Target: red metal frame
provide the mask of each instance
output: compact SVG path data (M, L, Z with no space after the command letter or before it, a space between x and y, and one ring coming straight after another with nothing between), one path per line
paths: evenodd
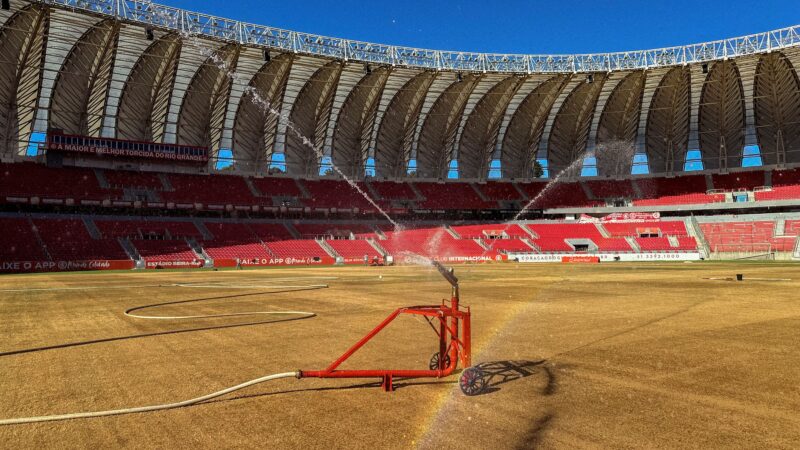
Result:
M388 392L393 391L393 378L417 378L432 377L439 378L451 375L456 368L460 359L463 368L471 365L471 342L470 307L460 308L457 280L452 276L453 291L449 304L444 299L440 305L426 305L406 307L397 309L371 331L326 368L318 371L299 371L298 378L369 378L376 377L382 380L382 389ZM336 370L340 365L393 321L401 314L421 315L433 323L438 320L439 330L434 329L439 339L439 368L432 370ZM449 360L442 355L449 355Z

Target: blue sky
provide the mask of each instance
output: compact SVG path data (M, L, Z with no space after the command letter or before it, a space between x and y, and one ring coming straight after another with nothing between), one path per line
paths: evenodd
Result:
M260 24L319 34L391 44L450 50L514 53L584 53L643 49L685 44L755 33L800 23L800 7L790 1L731 0L727 1L642 1L624 0L600 2L594 1L521 1L491 2L474 0L462 1L412 1L376 2L341 0L335 2L315 0L291 1L236 0L224 2L205 0L158 0L169 5Z

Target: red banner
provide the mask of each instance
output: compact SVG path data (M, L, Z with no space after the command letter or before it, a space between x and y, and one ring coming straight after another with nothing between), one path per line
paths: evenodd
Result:
M385 264L385 260L381 257L369 258L365 259L364 257L343 257L343 263L349 265L380 265Z
M649 213L637 212L627 212L625 213L613 213L603 217L601 222L645 222L660 221L660 213L658 212Z
M596 223L600 222L600 219L586 214L581 214L579 217L579 222L582 223Z
M200 260L195 260L191 261L146 261L145 266L148 269L163 269L186 268L198 268L204 266L204 261Z
M40 272L81 271L104 270L130 270L134 268L134 262L131 260L87 260L83 261L20 261L0 262L0 273L17 273Z
M209 159L207 147L191 146L175 144L166 144L151 142L140 142L109 138L93 137L74 135L68 135L58 132L49 132L47 138L46 146L49 151L55 151L115 156L195 162L207 162Z
M242 267L263 266L283 266L306 265L333 265L335 262L334 258L328 257L323 257L319 258L261 258L243 259L239 261ZM234 259L214 259L214 267L236 267L238 262Z
M488 253L486 255L478 256L436 256L429 258L432 260L443 263L481 263L498 262L507 260L507 255ZM394 257L394 262L398 264L406 264L404 263L417 264L428 258L412 255L401 254L401 255Z
M561 260L562 263L574 263L591 264L595 264L600 262L600 257L596 256L577 255L573 256L563 256Z

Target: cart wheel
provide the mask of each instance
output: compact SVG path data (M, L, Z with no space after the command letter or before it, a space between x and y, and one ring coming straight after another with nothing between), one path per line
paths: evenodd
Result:
M460 388L465 395L470 396L478 395L484 391L486 387L486 384L483 372L477 367L471 367L464 370L461 375L459 381Z
M429 362L429 370L435 370L439 369L439 352L435 352L432 356ZM451 360L449 353L446 353L444 361L445 363L445 367L449 367Z

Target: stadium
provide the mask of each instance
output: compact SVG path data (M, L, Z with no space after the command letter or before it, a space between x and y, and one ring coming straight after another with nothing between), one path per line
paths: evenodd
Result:
M493 54L423 49L348 40L252 24L139 0L3 0L0 10L0 313L0 439L11 447L422 447L796 447L800 444L798 331L800 308L792 295L800 280L800 26L685 46L613 53L562 55Z

